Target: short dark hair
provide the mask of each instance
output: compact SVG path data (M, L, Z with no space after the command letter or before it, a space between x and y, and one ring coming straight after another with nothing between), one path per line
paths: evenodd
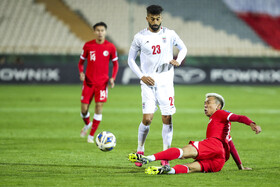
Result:
M94 25L93 26L94 31L95 30L97 26L104 26L105 28L106 29L107 29L107 25L103 22L99 22Z
M162 14L160 13L164 10L161 6L157 5L151 5L146 8L147 12L147 14L157 15Z

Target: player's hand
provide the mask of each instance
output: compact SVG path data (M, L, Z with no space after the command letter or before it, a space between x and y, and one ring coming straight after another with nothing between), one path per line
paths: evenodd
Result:
M178 67L180 65L178 61L177 63L177 61L173 59L173 60L170 61L170 65L171 64L176 67Z
M252 168L246 167L245 167L241 164L242 165L238 165L239 170L252 170Z
M155 82L154 79L150 78L152 77L147 76L143 76L141 79L144 83L148 85L153 86Z
M251 170L253 169L248 167L244 167L240 170Z
M261 127L255 124L256 123L251 123L250 126L252 130L256 132L256 134L259 134L261 131Z
M80 80L83 81L85 80L85 76L84 72L80 72Z
M111 88L114 88L115 84L114 82L114 78L110 78L109 81L109 82L111 86Z

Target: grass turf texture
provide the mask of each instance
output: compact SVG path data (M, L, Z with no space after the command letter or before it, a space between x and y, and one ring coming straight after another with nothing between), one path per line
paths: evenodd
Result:
M226 186L280 186L279 173L279 146L280 128L279 124L280 108L280 87L214 86L175 86L175 102L177 111L173 119L174 126L173 147L182 147L190 140L201 140L205 138L205 133L208 120L203 111L203 104L206 92L216 92L222 94L227 102L225 108L237 114L247 115L262 127L263 132L257 136L248 126L233 122L231 134L244 166L253 167L253 171L239 171L231 157L221 172L204 174L205 173L156 176L151 176L144 174L144 167L140 168L135 167L133 163L127 161L127 154L136 151L138 126L142 118L140 90L140 86L121 86L117 85L114 89L110 89L108 102L104 106L103 119L97 133L103 130L113 131L117 139L117 146L110 152L101 152L96 145L87 143L85 139L80 138L79 134L83 124L80 114L80 97L81 85L67 86L40 86L36 85L28 86L8 86L0 85L0 94L0 186L215 186L219 185ZM147 139L145 154L151 154L162 150L161 125L160 112L157 110ZM192 159L171 161L171 166L193 161ZM94 112L92 104L90 111L92 117ZM158 161L149 165L160 165Z

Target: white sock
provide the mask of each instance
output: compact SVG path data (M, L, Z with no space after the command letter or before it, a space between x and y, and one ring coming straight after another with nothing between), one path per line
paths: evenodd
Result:
M163 146L163 150L165 150L171 147L172 140L173 136L173 124L163 124L162 130Z
M91 121L88 125L84 125L85 128L87 129L91 128L92 124L92 123Z
M87 114L84 116L82 113L82 111L80 114L82 118L86 118L90 116L90 113L88 111Z
M146 126L141 122L138 129L138 145L137 152L140 151L144 152L144 146L146 138L149 132L150 126Z
M102 114L95 114L94 112L94 117L93 118L98 121L102 121Z
M88 138L92 140L94 139L94 136L88 135Z
M154 155L150 155L146 157L149 159L147 160L154 161L155 161L155 156Z
M170 168L172 169L166 174L175 174L175 169L174 168Z

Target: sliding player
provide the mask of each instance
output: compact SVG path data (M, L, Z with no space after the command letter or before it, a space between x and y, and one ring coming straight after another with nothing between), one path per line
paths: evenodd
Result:
M238 122L243 123L251 127L251 128L257 134L261 132L261 127L256 125L255 123L246 116L238 115L232 113L221 109L224 107L225 103L223 98L220 94L213 93L206 94L206 99L204 103L204 109L205 115L210 118L206 133L206 139L202 141L190 141L188 145L182 148L170 148L164 151L149 156L145 156L135 153L129 154L129 160L133 162L138 162L145 164L158 160L168 160L193 158L196 161L182 165L177 165L172 168L168 165L161 167L155 167L153 166L146 169L146 174L175 174L197 172L216 172L220 171L223 167L225 163L229 158L230 152L230 147L228 142L230 137L231 122ZM242 165L239 167L243 167Z

